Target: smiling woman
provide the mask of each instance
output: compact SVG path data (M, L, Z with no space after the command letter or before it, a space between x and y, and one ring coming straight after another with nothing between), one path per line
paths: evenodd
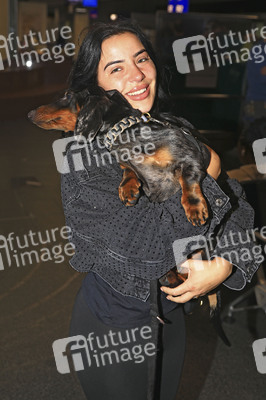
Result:
M90 165L84 160L84 169L80 171L71 170L69 174L62 174L62 196L67 225L71 227L72 235L71 241L75 244L75 254L70 263L78 271L87 273L76 299L71 320L71 336L82 335L87 338L92 330L98 337L107 336L112 328L111 338L119 330L124 333L130 328L137 330L155 320L158 315L154 309L154 288L161 276L176 265L172 247L175 241L191 238L192 243L195 236L219 229L222 237L232 230L238 232L252 228L253 211L242 195L242 191L235 181L231 182L225 177L225 183L221 181L233 200L231 206L227 195L222 190L215 180L220 174L219 158L209 147L210 153L210 166L206 165L208 174L202 183L209 204L212 218L200 227L195 227L187 221L181 203L180 191L161 203L150 202L146 196L141 196L134 207L127 207L119 200L117 188L121 181L122 172L115 159L110 164L98 166L93 158ZM194 127L182 118L176 119L169 114L159 114L165 94L162 88L161 71L150 43L139 28L127 22L117 22L113 24L98 24L88 33L83 42L71 74L69 88L81 107L79 123L86 127L85 120L91 114L89 97L96 96L97 106L93 112L99 112L101 102L109 90L118 90L127 101L129 112L139 110L143 113L149 112L152 117L165 119L164 123L178 120L190 133ZM192 259L180 264L188 269L188 279L176 288L165 288L157 297L163 315L170 323L163 326L161 338L160 362L155 381L157 398L161 400L174 400L181 374L185 350L185 331L183 310L180 304L207 293L223 283L231 288L239 290L250 280L257 267L256 260L240 261L233 270L230 262L215 249L212 259L207 261ZM78 371L78 376L87 399L92 400L123 400L147 400L147 375L148 361L146 356L142 363L134 363L128 357L127 362L114 364L100 368L89 367ZM71 167L71 151L66 151L66 158ZM111 114L115 121L117 115L114 108ZM148 398L153 400L153 386ZM121 343L114 342L118 351ZM233 250L240 252L240 245ZM140 341L136 340L136 346L141 345ZM197 140L191 133L191 140ZM198 137L200 145L206 150Z

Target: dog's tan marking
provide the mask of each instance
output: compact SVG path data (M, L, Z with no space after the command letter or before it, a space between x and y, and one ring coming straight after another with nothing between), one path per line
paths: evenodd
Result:
M123 177L118 189L119 193L120 200L122 201L124 205L129 206L134 206L136 203L140 195L140 188L141 184L134 171L127 167L121 164L120 165L120 166L123 170Z
M173 158L167 147L163 147L165 148L161 148L155 151L155 154L149 155L145 155L144 153L144 164L153 164L157 165L161 167L167 167L173 160Z
M217 306L217 294L215 293L211 294L209 294L208 297L209 305L211 309L211 310L215 310Z

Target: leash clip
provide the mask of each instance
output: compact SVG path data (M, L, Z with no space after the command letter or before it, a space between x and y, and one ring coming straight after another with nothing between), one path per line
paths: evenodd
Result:
M144 121L142 122L148 123L150 121L151 117L150 113L146 112L148 113L144 113L141 115L141 119Z

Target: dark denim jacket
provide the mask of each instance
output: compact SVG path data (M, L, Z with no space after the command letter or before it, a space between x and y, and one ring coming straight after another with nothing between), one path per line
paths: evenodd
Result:
M176 240L201 235L220 238L220 247L216 245L210 251L211 258L216 255L228 259L236 266L235 272L223 283L228 287L237 290L242 289L248 280L249 283L259 264L253 253L254 242L250 242L244 245L226 242L226 238L231 233L245 235L245 230L253 228L253 210L245 199L242 188L238 182L227 177L221 180L225 193L214 179L207 175L202 184L203 192L209 203L211 216L206 224L200 227L195 227L188 222L180 202L181 190L162 204L148 202L147 196L142 196L134 207L125 207L119 199L118 188L123 174L116 161L102 163L108 159L107 150L99 149L91 149L89 153L86 145L79 151L74 154L69 147L65 157L65 166L70 172L62 174L62 200L67 224L72 230L71 242L75 245L76 251L70 262L71 266L79 272L95 271L116 290L124 295L132 296L145 301L149 295L149 281L160 277L180 262L184 261L184 257L191 251L189 247L179 256L173 252L173 244ZM250 257L242 257L243 246L248 249ZM227 257L230 251L234 251L233 260ZM226 254L224 254L223 239L226 246ZM106 158L101 157L106 153Z

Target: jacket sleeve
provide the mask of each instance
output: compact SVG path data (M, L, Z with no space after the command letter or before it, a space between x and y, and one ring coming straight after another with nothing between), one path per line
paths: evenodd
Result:
M212 253L212 257L218 256L227 260L233 264L233 272L230 276L224 283L226 287L236 290L240 290L245 286L246 282L250 282L254 274L259 267L264 258L261 246L256 243L254 231L254 210L247 201L243 188L238 181L229 178L225 171L222 171L217 181L220 187L230 200L231 208L224 217L217 229L214 238L215 246Z
M240 183L234 179L230 179L223 169L217 180L217 184L230 199L231 208L217 227L213 234L214 238L215 247L212 252L212 257L217 256L221 257L231 262L234 265L233 272L230 276L223 284L231 289L240 290L245 286L246 282L250 282L254 274L264 259L261 246L256 243L254 231L254 210L247 201L244 191ZM208 144L211 148L211 145L197 130L192 124L183 118L178 119L190 129L194 137L202 143ZM220 201L217 197L216 201Z

